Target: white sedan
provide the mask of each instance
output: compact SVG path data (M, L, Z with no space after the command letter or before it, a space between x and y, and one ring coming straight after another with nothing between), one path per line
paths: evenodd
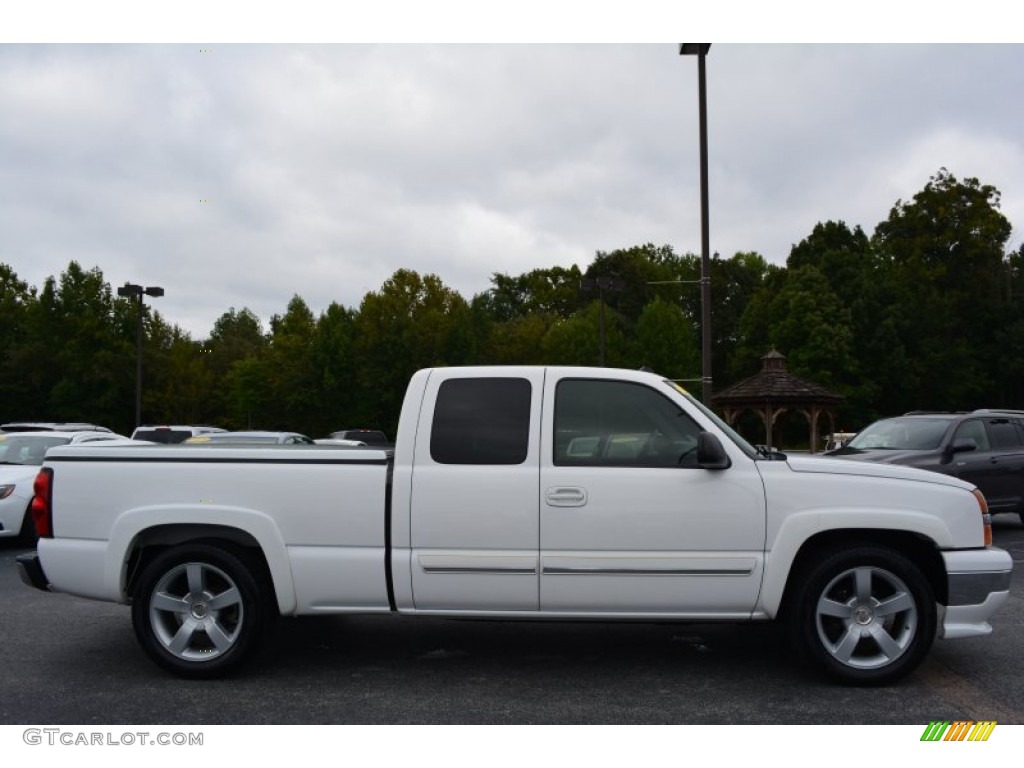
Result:
M0 537L19 537L24 544L32 546L36 541L35 527L27 508L33 496L33 483L48 449L58 445L106 442L119 443L129 439L107 431L70 431L48 430L0 433Z

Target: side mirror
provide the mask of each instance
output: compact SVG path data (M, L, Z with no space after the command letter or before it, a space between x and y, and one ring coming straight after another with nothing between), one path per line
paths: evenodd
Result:
M949 445L946 450L947 460L957 453L976 451L978 447L976 441L972 438L958 438Z
M729 468L731 464L729 457L717 436L705 431L701 431L698 437L697 454L697 466L704 469L713 470L721 470Z

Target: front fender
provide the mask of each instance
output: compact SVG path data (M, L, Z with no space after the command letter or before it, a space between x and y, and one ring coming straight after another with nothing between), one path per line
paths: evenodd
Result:
M931 514L901 509L834 507L820 510L809 510L789 515L780 523L775 536L765 554L765 568L759 609L771 617L777 616L792 568L801 549L811 538L824 533L847 533L852 543L860 531L888 531L914 534L928 540L939 547L951 545L951 533L944 520Z

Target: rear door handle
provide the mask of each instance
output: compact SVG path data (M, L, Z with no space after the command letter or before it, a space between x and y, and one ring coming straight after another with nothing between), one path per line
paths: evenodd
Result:
M584 506L587 502L587 494L585 489L577 487L551 487L546 490L545 495L546 501L549 506L560 507L579 507Z

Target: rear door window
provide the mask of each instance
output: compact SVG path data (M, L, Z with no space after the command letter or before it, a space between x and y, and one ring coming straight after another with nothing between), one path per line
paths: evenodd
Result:
M430 443L431 458L441 464L509 465L522 464L526 459L528 450L532 388L529 380L518 378L468 378L445 380L439 388L434 412Z
M996 450L1013 449L1021 447L1021 435L1019 430L1013 420L996 418L988 421L988 428L993 446Z

